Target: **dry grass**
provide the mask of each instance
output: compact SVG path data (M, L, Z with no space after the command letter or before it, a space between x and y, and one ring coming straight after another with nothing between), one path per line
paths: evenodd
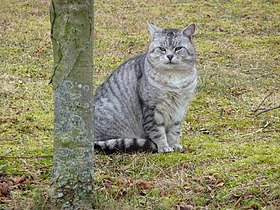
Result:
M280 4L277 0L237 1L191 1L171 0L159 1L129 1L95 1L95 24L94 45L95 83L96 87L109 75L111 71L128 58L145 51L149 42L146 21L152 22L161 27L184 27L191 23L196 23L197 27L195 42L198 55L199 77L199 87L196 99L192 103L184 123L182 141L185 148L184 153L162 154L120 154L108 156L95 154L95 177L97 198L94 202L97 209L181 209L192 207L196 209L280 209L280 148L279 144L280 134L280 109L275 109L254 117L252 109L256 109L266 96L269 96L259 108L272 108L280 105L279 81L280 75L279 53L280 49ZM49 1L18 0L4 0L0 9L0 106L0 183L9 183L10 195L0 197L1 205L0 209L42 209L42 203L48 185L52 161L53 100L51 88L48 84L52 69L52 55L48 9ZM15 177L20 177L25 176L22 182L16 183Z

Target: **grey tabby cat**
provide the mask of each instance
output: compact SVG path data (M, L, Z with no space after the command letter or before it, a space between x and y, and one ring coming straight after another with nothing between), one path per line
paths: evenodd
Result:
M95 126L95 148L99 148L108 154L119 151L126 152L138 151L165 152L182 151L182 146L179 142L180 128L186 112L187 107L194 95L197 84L196 55L192 39L195 29L195 25L193 24L182 30L174 29L164 29L158 28L152 24L148 24L152 39L148 51L144 54L140 55L129 60L124 63L115 70L105 82L98 88L94 98L95 108L94 120Z

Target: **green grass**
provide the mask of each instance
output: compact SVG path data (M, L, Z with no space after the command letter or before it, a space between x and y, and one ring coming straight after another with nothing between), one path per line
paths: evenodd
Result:
M280 109L272 110L254 117L251 109L256 109L262 100L269 95L260 108L272 108L280 105L280 88L279 84L280 72L280 2L275 0L239 1L192 1L170 0L160 1L134 0L129 2L120 0L95 2L94 64L95 68L95 86L99 85L113 70L125 60L146 50L150 38L146 25L146 20L160 27L184 27L191 23L196 23L195 43L198 56L199 82L197 96L190 106L183 128L182 142L185 148L184 153L160 154L119 154L107 156L95 154L95 187L97 195L95 201L97 209L173 209L191 206L196 209L280 209ZM0 196L0 209L41 209L49 183L52 163L53 98L52 88L48 83L51 76L53 63L48 6L48 0L34 1L2 0L0 11L0 173L0 183L9 183L10 196ZM15 184L11 180L23 175L26 177L22 183Z

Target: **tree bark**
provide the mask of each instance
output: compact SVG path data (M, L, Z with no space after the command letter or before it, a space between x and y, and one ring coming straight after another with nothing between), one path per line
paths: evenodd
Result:
M52 204L53 208L64 209L92 209L93 191L93 108L93 41L92 37L93 27L93 0L52 0L50 8L51 24L51 35L53 47L54 61L54 72L51 81L54 91L54 148L52 178L49 194L49 198Z

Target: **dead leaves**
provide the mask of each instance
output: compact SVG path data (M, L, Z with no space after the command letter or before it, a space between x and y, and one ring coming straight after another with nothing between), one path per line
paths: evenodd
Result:
M7 202L7 198L10 198L12 190L17 189L21 187L20 184L24 182L26 178L24 175L20 177L16 177L12 179L11 179L4 177L0 177L0 199L1 203L3 202Z
M181 200L184 197L192 198L194 194L199 193L199 191L203 191L210 196L207 198L214 199L218 191L225 186L225 182L219 178L219 174L207 174L199 178L189 177L189 183L187 182L185 183L184 188L179 188L175 186L172 192L156 181L130 178L126 179L119 177L107 177L102 180L99 190L108 194L116 200L120 202L133 196L140 196L136 199L143 201L143 205L139 200L139 204L144 206L148 203L162 203L163 206L165 202L173 202L174 207L178 210L190 210L195 208L191 199ZM186 195L179 198L175 198L171 195L176 191L178 194L180 190L182 192L180 193ZM192 185L195 183L196 188L197 187L202 189L193 188Z
M0 186L0 197L8 197L10 195L10 191L9 186L8 184L4 182L3 184L1 181Z
M21 183L25 181L26 177L25 175L20 176L22 177L14 178L13 181L15 185L16 185Z
M148 191L154 188L153 184L148 182L149 181L141 180L129 179L125 180L118 178L107 178L102 180L102 188L99 190L105 191L109 191L115 195L118 200L121 200L128 196L136 193L141 196L146 196Z
M5 203L7 203L11 201L10 198L11 194L11 190L10 187L13 183L13 181L9 179L3 178L5 177L0 177L0 204Z
M12 179L9 179L4 177L0 177L0 203L8 203L12 200L10 200L11 195L11 191L15 189L17 189L21 187L20 184L24 182L26 178L24 175L20 177L16 177Z
M30 185L34 185L39 184L41 183L42 179L38 180L31 178L33 177L28 177L28 179L25 175L19 176L21 177L8 178L0 174L0 203L7 203L11 202L11 200L12 192L16 190L20 190L24 191L28 189Z
M179 206L178 205L177 210L192 210L193 208L193 206L191 205L187 205L183 206Z
M207 187L207 189L210 193L210 197L213 198L214 198L217 190L225 185L224 181L223 181L218 178L217 179L217 174L213 174L211 175L205 175L204 177L206 181Z

